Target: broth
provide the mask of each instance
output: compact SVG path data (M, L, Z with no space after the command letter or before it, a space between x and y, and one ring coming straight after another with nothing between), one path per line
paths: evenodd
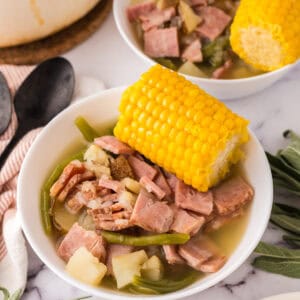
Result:
M200 232L201 235L205 235L212 239L220 249L222 253L228 258L236 248L240 241L246 229L251 204L246 207L243 215L237 217L221 228L214 232L208 233L204 233ZM179 264L171 265L166 262L161 246L151 246L151 255L157 255L162 260L164 267L164 278L176 280L182 280L194 270L186 264L182 265ZM70 223L78 221L82 212L74 216L68 212L60 202L59 204L53 207L53 214L59 213L67 219L63 226L70 227ZM82 139L78 139L63 153L62 158L63 159L84 148ZM53 242L54 247L58 247L57 246L64 236L67 230L58 230L58 225L56 228L55 226L50 237ZM108 289L118 290L117 288L115 279L111 276L105 276L101 283L101 286ZM113 125L116 122L108 122L105 126L101 126L98 132L104 135L112 132ZM122 288L122 291L129 293L133 293L131 287ZM241 169L234 168L231 173L244 173ZM204 277L204 273L199 272L197 279L198 280ZM149 247L139 247L135 249L143 249L147 252L149 251Z

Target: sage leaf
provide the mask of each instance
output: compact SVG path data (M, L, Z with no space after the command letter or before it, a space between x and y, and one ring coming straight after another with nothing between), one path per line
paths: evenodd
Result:
M260 242L256 248L255 253L262 255L266 257L279 258L293 260L291 259L300 260L300 250L288 249L289 248L280 247L272 245L262 242Z
M290 130L288 130L284 132L284 137L292 139L289 145L284 149L280 152L280 156L284 157L289 163L289 164L295 168L295 169L300 170L300 137Z
M0 287L0 291L2 292L3 296L3 300L9 300L10 295L9 291L5 288L4 287Z
M261 256L254 259L253 266L254 266L265 271L282 275L294 278L300 278L300 260L293 260L276 258L270 257Z
M272 213L279 214L283 214L294 217L299 218L300 218L300 209L295 207L280 203L274 203L272 209Z
M294 235L283 235L283 240L287 242L290 245L294 247L300 248L300 236Z
M298 234L300 234L300 219L281 214L272 214L271 217L271 221L275 224L284 229L292 232Z

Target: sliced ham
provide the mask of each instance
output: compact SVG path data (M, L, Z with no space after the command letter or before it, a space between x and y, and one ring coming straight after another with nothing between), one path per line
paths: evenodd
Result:
M143 2L132 5L131 4L128 8L127 6L127 16L129 21L132 22L138 20L138 19L140 16L148 13L156 8L156 4L154 0L150 0L150 1Z
M117 193L123 190L123 186L120 181L108 179L104 177L102 177L101 179L100 177L98 184L100 187L112 190Z
M212 41L222 34L226 27L230 22L232 17L228 15L222 10L212 6L207 6L205 7L200 7L197 11L204 21L196 28L196 31L203 37L205 37Z
M94 139L94 143L102 148L107 151L111 152L115 154L132 154L135 152L134 151L131 147L119 140L113 136L102 136Z
M251 186L247 183L245 181L242 177L238 176L229 179L223 182L218 186L213 189L214 201L217 211L221 215L226 215L231 213L237 210L253 199L254 192Z
M158 29L152 29L144 33L144 48L145 54L151 57L179 57L180 54L179 51L178 32L176 27L170 27L172 28Z
M203 59L203 57L201 49L201 44L199 39L196 39L184 49L182 54L181 56L184 60L192 62L201 62Z
M58 254L61 258L67 262L77 249L81 247L85 247L89 251L96 257L103 262L105 259L106 253L105 246L105 242L103 238L95 232L86 230L76 223L75 222L62 241L57 250Z
M163 199L166 195L166 194L162 189L146 176L142 176L144 177L141 177L140 181L139 181L142 186L150 193L152 193L156 195L159 200Z
M171 208L166 204L160 201L155 200L153 196L143 189L142 189L138 197L133 210L130 221L134 225L136 225L146 230L153 232L161 233L168 232L173 221L173 212Z
M227 59L229 60L226 60L224 64L220 67L215 70L212 75L212 78L218 79L223 77L226 72L233 66L233 63L231 59Z
M57 197L57 200L63 202L67 197L70 192L72 192L75 187L80 183L84 181L89 180L95 178L95 174L93 172L89 171L85 171L84 173L76 174L71 177L68 182L64 187Z
M82 163L78 160L74 160L69 163L64 169L62 173L58 179L52 186L50 190L50 196L52 197L56 197L62 190L68 182L72 176L73 177L76 174L80 174L84 172L85 170L84 164Z
M107 273L109 275L113 275L112 262L112 258L117 256L125 254L130 253L132 252L134 248L133 246L116 244L111 244L108 246L107 253L107 261L106 259Z
M170 187L172 194L176 195L175 194L176 186L179 179L173 174L168 172L164 171L164 173L166 177L167 182Z
M194 216L186 211L182 209L178 208L176 208L172 211L174 211L174 220L170 228L170 230L178 233L184 233L192 235L195 235L200 229L204 223L206 219L202 216Z
M165 22L170 21L170 20L176 13L176 11L174 7L169 7L169 8L162 10L157 9L153 10L147 14L143 15L142 14L139 18L142 22L142 30L147 31L153 28L153 27L157 27L161 25Z
M222 268L226 261L226 257L224 256L215 256L209 259L200 266L200 271L204 272L205 273L212 273L216 272Z
M177 246L175 245L163 245L163 249L165 256L166 259L169 264L184 264L185 262L181 256L177 253Z
M153 167L147 163L136 157L131 155L131 156L128 157L128 161L134 173L138 179L139 179L144 176L148 177L149 179L153 180L157 172L157 170Z
M157 170L157 174L154 179L154 183L158 186L164 191L166 196L170 196L172 193L171 189L164 175L160 169L160 168L156 166L155 169Z
M215 268L215 271L222 267L225 262L225 257L219 255L219 250L215 244L208 237L202 236L195 236L189 240L186 244L179 246L178 251L181 256L185 259L188 265L197 270L204 272L208 272L214 268ZM210 263L210 265L206 265L206 263Z
M75 195L75 196L68 200L67 201L65 204L65 208L72 214L76 214L81 210L84 205Z
M230 214L222 216L218 215L217 215L208 222L205 225L205 232L208 232L215 231L224 226L230 222L234 219L242 215L244 211L243 210L242 208L235 211Z
M213 196L211 191L205 192L200 192L196 190L190 186L186 185L182 180L178 180L176 185L175 196L175 204L179 207L193 211L201 214L208 215L212 214L213 208Z

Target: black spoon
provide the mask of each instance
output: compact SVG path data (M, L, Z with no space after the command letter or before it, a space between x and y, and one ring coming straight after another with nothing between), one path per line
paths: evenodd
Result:
M12 110L12 101L10 91L6 81L1 72L0 75L0 136L6 130L10 122Z
M75 82L75 78L73 69L70 63L65 59L61 57L57 57L48 60L40 64L24 81L16 93L14 101L14 105L18 121L18 127L14 136L0 157L0 170L11 151L17 143L25 134L31 130L45 125L57 114L69 105L73 94Z

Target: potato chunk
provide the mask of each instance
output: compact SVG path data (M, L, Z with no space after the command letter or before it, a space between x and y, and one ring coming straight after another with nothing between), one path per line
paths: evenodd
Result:
M112 258L112 261L113 273L117 282L117 285L118 289L122 288L131 283L133 279L134 276L140 276L140 274L141 268L143 264L148 258L145 251L143 250L116 256Z
M181 0L179 3L179 12L184 23L185 28L188 34L189 33L190 33L195 30L195 29L202 21L201 17L197 15L189 5L185 2Z
M66 271L73 277L87 284L98 286L105 275L107 271L107 267L103 263L99 262L98 258L94 257L85 247L81 247L76 250L69 260L66 266Z
M163 276L163 266L160 260L157 256L156 256L155 255L150 258L143 264L141 269L142 275L148 279L156 281L160 280Z

